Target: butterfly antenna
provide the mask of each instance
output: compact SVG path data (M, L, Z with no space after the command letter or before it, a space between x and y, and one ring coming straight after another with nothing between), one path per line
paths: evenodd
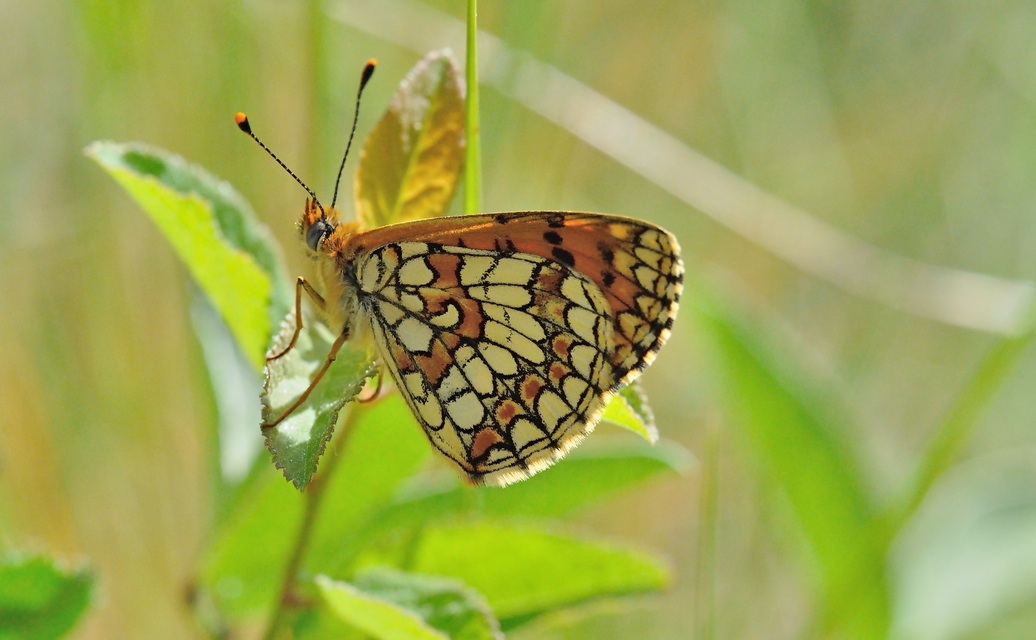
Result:
M357 126L360 103L363 92L375 69L376 63L376 59L369 59L364 66L356 98L354 117L345 152L343 156L335 183L335 187L332 200L332 209L335 206L341 178Z
M311 189L254 134L247 117L243 112L238 112L235 116L235 120L239 129L248 135L289 174L299 183L311 197L323 214L324 210L313 190Z

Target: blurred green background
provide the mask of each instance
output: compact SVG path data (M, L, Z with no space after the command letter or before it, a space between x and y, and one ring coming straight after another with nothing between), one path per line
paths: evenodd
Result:
M616 638L793 638L823 635L827 618L852 614L856 601L825 586L825 568L840 551L817 551L816 531L826 526L825 492L842 472L881 517L906 503L901 521L893 517L875 568L887 590L891 636L905 638L1013 638L1036 626L1036 403L1036 356L1024 349L999 372L981 373L986 353L1029 327L1030 282L1036 274L1036 6L1025 0L979 3L804 0L487 1L480 5L480 27L500 40L481 49L485 210L569 209L611 212L646 218L673 231L682 244L690 282L674 336L643 380L663 436L687 445L701 461L689 475L660 482L584 514L572 528L634 543L670 557L676 577L672 590L625 606L600 606L557 637ZM96 606L76 631L81 638L198 636L185 596L213 515L215 404L191 325L191 284L163 237L118 187L81 153L93 139L140 140L172 150L226 178L246 196L282 243L293 271L306 269L293 227L305 194L233 126L234 111L247 111L258 134L320 194L328 194L349 123L357 73L369 56L380 60L359 124L361 138L376 121L403 74L428 49L450 46L462 60L464 4L456 1L176 2L42 0L0 5L0 503L0 545L92 562L102 580ZM781 437L781 421L798 419L767 408L774 389L791 390L832 449L830 470ZM761 360L773 378L752 383L718 334L732 334Z

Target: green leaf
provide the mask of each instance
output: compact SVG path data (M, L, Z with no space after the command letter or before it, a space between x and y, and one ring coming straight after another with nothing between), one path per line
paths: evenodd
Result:
M449 640L449 636L430 626L416 613L376 596L365 593L361 590L347 583L334 581L324 576L317 576L316 583L324 600L336 616L340 619L360 629L371 637L386 640Z
M660 435L654 421L653 413L647 403L646 397L638 383L634 382L621 390L614 396L609 401L602 416L602 421L607 421L634 432L650 442L655 443Z
M322 503L322 516L316 525L306 565L312 573L327 572L329 567L340 566L356 552L350 541L356 533L366 529L371 518L390 501L403 483L414 475L432 455L431 449L405 402L397 392L357 408L356 424L343 450L336 453L344 458L328 481Z
M303 497L266 462L257 465L254 473L240 489L232 506L214 534L200 571L199 586L214 603L220 613L231 620L260 612L266 613L278 597L278 589L303 511Z
M261 369L271 330L287 312L292 299L284 272L268 233L247 204L229 185L202 169L169 152L138 143L95 142L86 148L86 154L100 164L144 209L158 226L228 326L243 351L256 369Z
M392 223L444 215L458 183L464 156L464 125L463 86L455 62L447 52L433 51L418 62L401 84L387 111L368 137L362 151L356 177L356 201L357 216L362 228L370 229Z
M660 590L670 582L669 572L664 563L646 553L622 547L607 545L529 527L521 527L490 521L430 525L421 531L417 539L382 550L387 556L370 554L364 564L385 564L388 556L403 553L408 570L420 573L454 577L483 594L505 629L542 613L599 598L642 593Z
M89 605L94 580L91 572L84 568L66 569L57 566L51 559L41 556L17 556L0 558L0 640L40 640L61 637L71 630Z
M367 520L428 457L429 447L417 428L402 398L393 394L368 404L351 407L352 431L345 447L330 454L342 457L325 487L321 505L321 516L316 524L306 561L316 574L335 563L349 550L343 546L343 539ZM261 464L242 489L217 533L203 565L201 583L226 615L235 618L266 610L275 600L285 564L302 514L303 497L265 464Z
M273 427L264 428L263 432L276 466L283 471L285 477L301 490L309 483L317 469L317 464L333 431L342 407L359 393L365 381L375 371L367 353L344 346L306 400L287 417ZM300 332L297 343L283 356L267 362L266 375L262 396L264 425L279 417L305 392L330 353L334 338L324 324L309 319L306 330ZM280 353L289 345L295 329L295 315L292 311L285 320L272 348L272 353Z
M522 516L545 518L562 517L612 497L665 474L685 471L693 464L689 452L673 442L663 441L653 447L624 438L595 437L567 457L564 463L507 488L463 486L453 473L445 472L432 477L427 474L418 477L351 537L338 539L341 546L355 554L398 531L437 522L453 520L459 515ZM338 569L345 571L348 565L339 565ZM352 558L347 550L344 560Z
M1036 337L1036 329L1031 329L1017 336L997 340L960 391L920 459L920 463L901 503L886 516L891 531L895 531L911 516L934 483L957 458L979 423L979 419L990 400L1003 385L1006 377L1017 367L1018 361Z
M308 608L292 611L286 620L290 628L290 634L283 634L293 640L371 640L371 636L354 626L348 624L336 616L327 605L322 604L323 598L317 591L317 585L313 583L303 583L298 586L305 588L306 592L304 596L309 604Z
M451 476L450 483L422 482L399 496L383 517L393 512L402 512L425 519L449 517L457 513L476 513L489 516L534 516L548 518L565 516L667 473L686 471L691 465L690 453L674 442L664 441L654 448L617 437L597 436L568 456L563 463L524 481L506 488L458 486Z
M350 583L335 581L325 576L317 576L316 581L323 599L340 619L375 637L390 640L409 638L415 639L490 640L502 638L498 624L481 595L457 581L439 577L418 575L387 568L373 568L360 573Z
M749 330L715 307L706 309L699 303L697 319L711 337L718 353L716 370L728 396L728 405L760 458L767 480L775 483L788 498L801 530L813 551L822 573L823 599L830 618L824 623L850 638L884 637L889 619L887 586L884 573L885 545L857 467L840 435L847 420L844 416L830 417L829 402L816 394L824 386L820 380L805 381L804 374L792 368L792 354L775 355L775 340L762 344L759 329Z

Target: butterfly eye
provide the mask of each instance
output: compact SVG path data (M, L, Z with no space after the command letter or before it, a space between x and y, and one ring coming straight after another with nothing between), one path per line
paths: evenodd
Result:
M333 230L333 226L325 219L322 218L315 221L306 231L306 244L311 250L316 251L321 243Z

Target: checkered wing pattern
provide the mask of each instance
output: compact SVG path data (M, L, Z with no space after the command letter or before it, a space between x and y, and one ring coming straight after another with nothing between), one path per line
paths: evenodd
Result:
M352 268L359 304L369 322L382 359L434 447L459 466L474 483L500 485L523 479L556 461L593 429L609 396L640 374L669 335L680 294L682 269L675 240L667 232L646 223L614 216L528 212L427 220L381 228L354 236Z

